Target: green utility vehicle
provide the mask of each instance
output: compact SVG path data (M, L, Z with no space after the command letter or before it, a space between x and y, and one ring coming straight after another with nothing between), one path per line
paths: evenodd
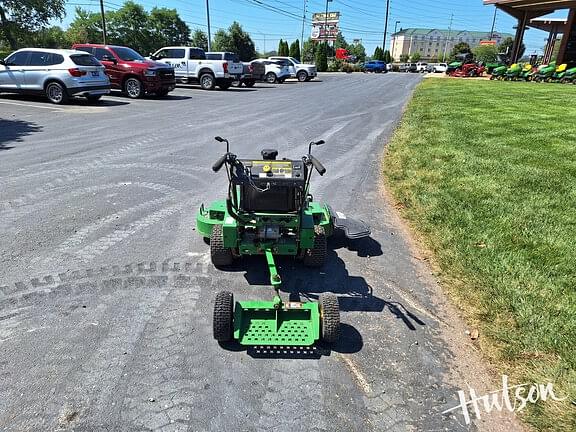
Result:
M307 267L322 267L327 256L327 238L340 229L350 240L370 236L370 229L364 222L352 219L334 211L327 205L314 202L309 190L313 169L323 176L327 169L311 154L312 146L322 145L324 141L311 142L306 156L296 160L277 160L278 150L262 150L260 160L239 159L230 151L228 140L216 136L217 141L226 143L227 151L212 167L216 173L225 165L229 183L227 199L213 202L209 207L201 206L197 215L197 230L209 242L212 263L218 268L225 268L233 264L234 259L247 255L265 255L270 277L270 283L275 293L271 301L248 301L234 302L233 293L226 291L216 294L213 319L213 337L220 342L236 340L242 345L293 346L310 346L320 339L331 344L337 340L340 320L338 298L332 294L321 294L318 302L283 301L280 296L281 278L276 267L275 255L291 256L301 260Z

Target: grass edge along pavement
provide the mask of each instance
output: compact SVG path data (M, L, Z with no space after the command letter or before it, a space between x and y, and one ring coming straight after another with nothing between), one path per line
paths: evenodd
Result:
M565 431L576 430L576 256L576 107L576 86L480 81L431 79L422 82L415 92L387 149L383 165L385 185L391 193L402 216L423 248L430 252L432 266L441 285L460 309L468 322L480 329L479 347L484 355L501 373L511 376L511 384L553 382L555 395L568 398L562 402L548 401L529 404L519 415L538 430Z

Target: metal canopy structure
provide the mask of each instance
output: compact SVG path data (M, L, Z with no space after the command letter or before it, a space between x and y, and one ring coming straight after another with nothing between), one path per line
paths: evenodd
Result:
M544 53L543 63L549 63L551 60L559 34L567 34L569 30L567 19L557 18L536 18L531 20L530 19L529 27L538 29L549 33L549 35Z
M512 62L517 62L519 57L520 49L526 28L529 26L537 28L542 28L536 25L531 25L531 20L556 11L566 9L570 10L569 17L563 28L563 37L559 57L559 61L569 62L576 61L576 0L484 0L484 5L493 5L507 13L515 17L518 21L514 46L511 59Z

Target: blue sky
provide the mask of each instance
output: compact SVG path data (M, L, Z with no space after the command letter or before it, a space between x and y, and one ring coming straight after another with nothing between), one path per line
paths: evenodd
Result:
M259 51L276 49L280 38L291 40L301 37L304 0L210 0L211 21L213 32L220 28L226 28L235 20L241 23L245 30L249 31ZM397 29L412 27L437 28L448 28L453 14L452 29L490 32L494 11L493 7L484 6L482 0L391 0L387 45L390 46L390 34L394 31L395 21L401 21ZM344 35L349 42L355 39L361 39L369 54L373 53L375 47L382 44L386 0L333 0L329 5L329 11L341 11L341 27ZM148 9L157 6L177 9L182 17L192 29L198 28L206 30L206 13L205 0L134 0ZM541 52L547 33L531 28L526 34L527 53ZM88 10L99 11L99 0L67 0L67 16L63 22L65 28L73 18L75 6L79 5ZM501 32L514 33L515 19L498 10L495 30ZM309 22L312 12L324 12L326 3L322 0L306 0L307 19ZM105 0L106 9L118 9L125 0ZM309 37L311 26L306 22L304 32L305 38ZM559 13L554 16L566 17L567 13Z

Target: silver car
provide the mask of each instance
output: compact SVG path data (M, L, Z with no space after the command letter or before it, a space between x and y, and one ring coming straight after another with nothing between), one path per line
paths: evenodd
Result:
M34 48L26 48L14 52L4 60L0 60L0 92L36 94L44 94L52 103L59 104L66 103L71 96L84 96L91 102L98 101L102 95L110 93L110 82L103 65L92 55L82 51Z

